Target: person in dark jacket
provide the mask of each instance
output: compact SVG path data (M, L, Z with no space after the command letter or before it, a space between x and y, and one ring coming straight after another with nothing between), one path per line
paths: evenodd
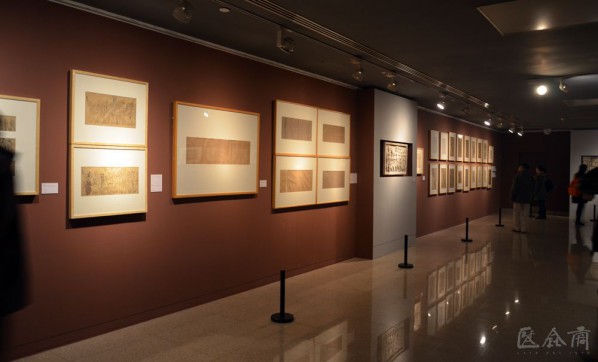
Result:
M538 210L539 214L537 219L546 219L546 201L548 194L546 186L547 181L546 170L547 169L543 166L540 165L536 167L536 174L535 179L533 196L533 200L538 206Z
M513 203L513 231L527 233L527 216L529 213L530 204L532 200L534 184L533 178L529 171L529 166L526 162L519 165L517 174L515 175L511 189L511 196L510 198Z
M582 193L582 198L587 201L591 200L598 192L598 168L595 168L590 171L586 173L580 185L580 190ZM598 222L594 222L594 225L592 237L593 252L598 252Z
M581 219L586 200L583 199L580 189L581 184L587 170L587 165L581 164L579 167L578 172L574 174L574 177L569 187L568 193L571 195L572 204L573 203L577 204L576 213L575 226L582 226L584 225Z
M16 202L13 186L13 153L0 147L0 361L8 360L6 354L7 349L6 342L7 333L6 328L6 316L21 309L26 306L26 295L23 248Z

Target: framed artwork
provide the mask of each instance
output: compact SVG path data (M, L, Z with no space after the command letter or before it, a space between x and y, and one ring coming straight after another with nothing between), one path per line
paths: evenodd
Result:
M457 134L456 141L457 139L457 146L456 151L457 149L456 160L458 162L463 162L464 154L464 148L463 150L464 144L464 136L460 134Z
M380 176L384 177L387 176L403 176L408 175L409 167L409 144L391 141L381 140L381 155Z
M482 168L482 175L483 173L482 180L482 188L488 188L488 167L487 165L483 165Z
M463 176L464 174L463 181L463 190L464 192L468 192L470 189L470 166L469 164L465 164L464 166L463 164Z
M581 158L581 164L583 164L587 165L587 169L588 173L591 169L598 168L598 156L588 155L582 155Z
M329 110L317 109L317 122L318 128L317 135L318 140L317 147L317 155L327 157L339 157L350 158L350 115L348 114Z
M439 185L439 164L434 162L434 163L430 162L432 163L429 163L429 195L438 195L439 193L438 187Z
M471 152L470 147L470 143L471 139L470 136L463 136L464 144L464 149L463 162L470 162L470 154Z
M493 168L492 166L488 166L487 175L488 173L488 186L487 184L488 189L492 189L493 173Z
M483 141L482 148L482 162L484 163L488 163L488 140L484 139Z
M350 187L349 183L350 175L350 160L345 158L326 158L322 157L317 159L317 170L318 174L317 181L317 196L316 203L321 204L341 202L349 201L350 195Z
M275 156L274 174L273 183L273 209L311 205L316 204L316 186L317 158L313 157L283 156Z
M482 165L477 165L476 168L476 170L478 174L476 177L476 188L480 189L483 187L484 179L484 173L482 167Z
M416 174L419 175L423 175L424 165L424 149L422 148L417 148L417 157Z
M439 131L434 130L430 130L429 135L429 159L432 160L438 160L439 158L439 148L440 138Z
M471 144L470 151L470 162L475 163L473 162L477 162L477 138L473 137L471 137L471 141L470 146Z
M456 167L456 176L457 174L456 180L457 178L456 185L456 189L457 191L461 191L463 190L464 178L464 165L462 164L457 164Z
M147 177L146 160L147 154L145 149L119 149L100 146L84 146L72 145L70 151L70 202L69 215L71 219L85 218L103 216L142 213L147 212Z
M457 138L455 133L451 132L449 132L449 147L448 160L450 161L454 161L456 160L457 148Z
M71 70L70 106L70 143L82 145L108 145L120 147L147 147L148 86L147 82L138 81L76 70Z
M439 165L439 188L438 193L441 194L446 194L448 190L448 166L446 163L442 163L440 164Z
M418 299L414 304L413 310L413 314L414 322L413 329L414 331L418 331L421 327L422 321L422 314L421 307L422 303L420 299L422 297L418 297Z
M471 167L470 178L470 190L473 190L477 188L477 169L476 165L473 164L469 167Z
M454 317L454 294L456 293L448 293L446 299L446 323L447 325L451 323Z
M428 308L427 313L427 335L429 336L433 336L436 334L437 330L437 306L435 303L432 307Z
M0 146L15 154L14 159L14 193L17 195L39 195L39 140L40 118L40 100L36 99L17 97L5 95L0 95Z
M489 164L493 164L494 162L494 147L491 145L489 145L488 148L488 162Z
M316 132L317 132L318 109L313 107L277 100L275 103L274 155L301 156L315 156L317 152ZM335 137L340 137L340 131L336 130ZM344 141L348 142L347 137Z
M448 164L448 193L454 193L456 189L456 165L451 163L452 164Z
M434 303L437 299L437 275L438 273L436 269L428 274L428 304L430 304Z
M491 283L492 279L492 266L490 263L486 268L486 284L488 287Z
M224 109L178 101L174 103L172 182L172 198L178 198L243 194L256 194L258 190L259 148L259 136L260 118L258 113Z
M449 153L449 134L446 132L440 132L440 154L439 159L445 161L449 160L448 159Z
M454 316L455 318L460 314L462 306L463 289L462 287L458 287L454 295L453 304L454 312Z
M476 162L478 163L482 163L483 158L484 146L484 140L483 140L480 138L476 138L476 140L478 144L478 149L476 152Z

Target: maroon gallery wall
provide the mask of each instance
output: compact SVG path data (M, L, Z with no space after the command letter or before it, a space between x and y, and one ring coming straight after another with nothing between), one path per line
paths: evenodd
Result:
M280 268L285 268L293 275L355 256L356 190L352 185L351 202L332 206L277 212L271 210L272 136L273 100L280 99L349 113L355 131L357 93L351 90L228 54L41 0L1 1L0 6L3 55L0 60L0 93L41 99L40 182L58 182L59 195L43 195L23 201L21 211L25 233L32 304L10 318L13 326L11 356L20 356L117 328L277 280ZM94 219L84 222L70 222L67 217L68 170L67 149L69 72L71 68L149 82L148 174L163 174L163 193L148 193L148 213L139 217L117 217ZM172 105L175 100L256 112L261 115L259 169L259 178L268 180L268 188L260 188L258 196L197 199L174 203L171 197ZM357 150L356 132L352 132L351 154ZM276 309L278 301L263 301ZM351 169L357 169L353 158Z
M452 119L439 114L423 110L418 110L418 132L417 139L418 147L423 147L425 156L424 171L425 181L422 176L417 176L417 236L421 236L452 226L464 223L466 218L473 220L497 212L499 207L499 200L501 192L501 183L497 182L500 177L502 170L500 169L502 148L500 143L501 139L500 134L486 129ZM452 194L429 196L429 133L430 129L442 132L451 132L489 140L490 145L494 145L494 157L497 168L497 178L493 179L494 184L492 190L475 190L468 192L456 192Z
M513 176L514 177L518 163L527 162L534 170L537 165L544 165L547 169L549 178L553 181L555 187L546 202L548 213L568 215L569 211L569 197L567 193L567 189L571 175L569 175L570 151L570 132L554 132L547 135L541 132L527 132L521 137L508 133L503 133L501 142L503 146L501 163L502 175L501 179L503 192L501 198L501 207L512 207L509 198L509 193Z

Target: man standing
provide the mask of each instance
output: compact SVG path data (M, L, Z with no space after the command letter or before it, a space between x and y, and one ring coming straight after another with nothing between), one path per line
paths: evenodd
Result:
M532 176L529 171L529 166L526 162L519 165L517 174L515 176L511 189L511 200L513 203L513 231L523 233L527 232L527 217L529 213L530 204L532 200L534 181Z
M539 215L536 219L546 219L546 200L548 191L546 186L547 182L546 170L544 166L540 165L536 167L536 173L534 189L533 195L533 199L538 206Z

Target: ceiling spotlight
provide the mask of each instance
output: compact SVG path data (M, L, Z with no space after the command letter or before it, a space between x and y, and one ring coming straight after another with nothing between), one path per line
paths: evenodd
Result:
M484 124L487 126L491 126L492 122L492 120L493 119L489 118L488 119L484 121Z
M446 106L446 103L444 101L440 101L436 104L437 108L438 108L442 110L444 110Z
M523 128L520 128L517 133L517 135L521 137L521 135L522 137L524 133Z
M352 74L352 78L360 82L363 81L364 77L364 72L361 65L361 60L359 59L355 59L355 58L350 60L353 65L355 65L356 69Z
M352 77L356 80L361 82L362 80L363 82L364 74L364 73L361 67L357 69L352 73Z
M470 111L470 107L467 105L462 109L462 113L465 115L469 115L471 110Z
M172 16L177 20L183 23L187 24L191 21L193 14L193 6L186 0L179 0L178 4L172 12Z
M390 79L387 85L387 89L393 92L396 92L398 88L398 77L397 73L389 71L382 71L382 75Z
M560 79L559 84L559 90L563 92L563 93L567 93L569 92L569 88L563 81L563 79Z
M545 95L548 91L548 89L546 85L543 84L536 87L536 93L541 96Z
M396 80L394 79L387 84L387 89L391 91L396 92L397 90L398 85Z
M289 36L288 37L285 33L285 29L288 33L290 30L279 27L277 33L277 40L276 44L279 49L285 53L290 54L294 52L295 44L294 39Z
M513 134L515 131L514 127L511 127L508 129L509 133Z

